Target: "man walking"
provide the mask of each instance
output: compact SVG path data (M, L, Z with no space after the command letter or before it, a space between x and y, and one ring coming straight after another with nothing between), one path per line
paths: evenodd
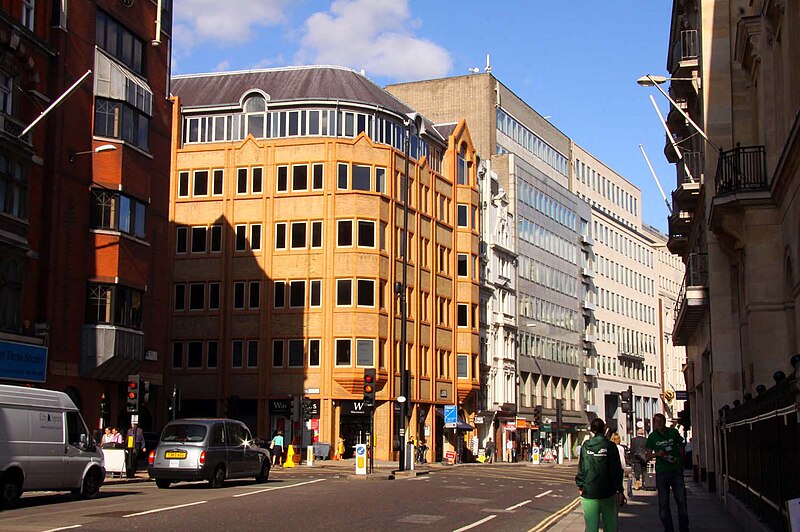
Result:
M494 441L493 443L492 438L488 438L488 440L485 446L485 453L486 463L494 463L495 446Z
M584 515L586 532L597 532L599 529L600 515L603 519L603 531L608 532L617 532L617 504L623 505L625 501L623 482L623 472L619 453L615 444L604 436L605 424L602 419L597 418L591 421L590 427L593 437L583 443L581 447L578 472L575 478L579 491Z
M680 532L688 532L689 526L686 492L682 469L683 457L685 452L684 441L679 432L673 427L666 427L666 419L664 415L659 413L653 417L654 431L648 436L646 444L647 450L647 459L656 458L656 483L658 495L659 511L659 516L666 532L674 531L670 507L669 494L671 488L678 510L679 528Z
M630 453L632 460L632 465L634 477L634 489L640 489L642 486L643 476L643 472L646 465L646 441L644 429L640 428L637 431L637 435L631 440Z

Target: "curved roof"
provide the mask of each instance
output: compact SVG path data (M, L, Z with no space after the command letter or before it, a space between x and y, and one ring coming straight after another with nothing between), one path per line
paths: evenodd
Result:
M180 97L183 108L228 106L238 105L243 95L252 90L260 90L270 95L270 101L317 100L345 101L379 106L402 115L413 110L362 74L351 69L334 66L297 66L282 68L186 75L172 77L172 93Z

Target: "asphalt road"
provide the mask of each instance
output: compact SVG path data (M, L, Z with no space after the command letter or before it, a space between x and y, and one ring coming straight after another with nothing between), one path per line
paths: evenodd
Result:
M66 494L26 493L16 508L0 513L0 527L3 531L112 530L306 530L350 531L355 530L410 530L450 531L481 530L530 531L569 505L577 495L574 485L574 466L540 467L525 465L482 465L457 467L410 479L384 480L351 480L331 471L310 469L275 470L266 484L256 484L251 481L230 481L221 489L210 489L203 483L182 483L161 491L151 482L103 487L100 498L90 501L77 500Z

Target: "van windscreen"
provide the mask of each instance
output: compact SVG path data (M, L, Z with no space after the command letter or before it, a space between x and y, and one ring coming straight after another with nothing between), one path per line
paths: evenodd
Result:
M207 426L198 424L173 424L166 427L161 436L161 442L200 442L204 440L207 432Z

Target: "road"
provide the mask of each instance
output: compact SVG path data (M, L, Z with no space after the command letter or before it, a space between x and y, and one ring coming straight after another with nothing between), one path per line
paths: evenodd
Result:
M437 531L493 530L529 531L575 501L574 466L540 467L525 465L482 465L456 467L409 479L385 480L352 480L325 469L275 470L266 484L256 484L251 481L230 481L221 489L210 490L204 483L183 483L161 491L152 482L104 486L100 497L91 501L77 500L66 494L27 493L16 508L0 513L0 529L7 531L104 530L226 530L234 528L249 530L406 530L410 528Z

